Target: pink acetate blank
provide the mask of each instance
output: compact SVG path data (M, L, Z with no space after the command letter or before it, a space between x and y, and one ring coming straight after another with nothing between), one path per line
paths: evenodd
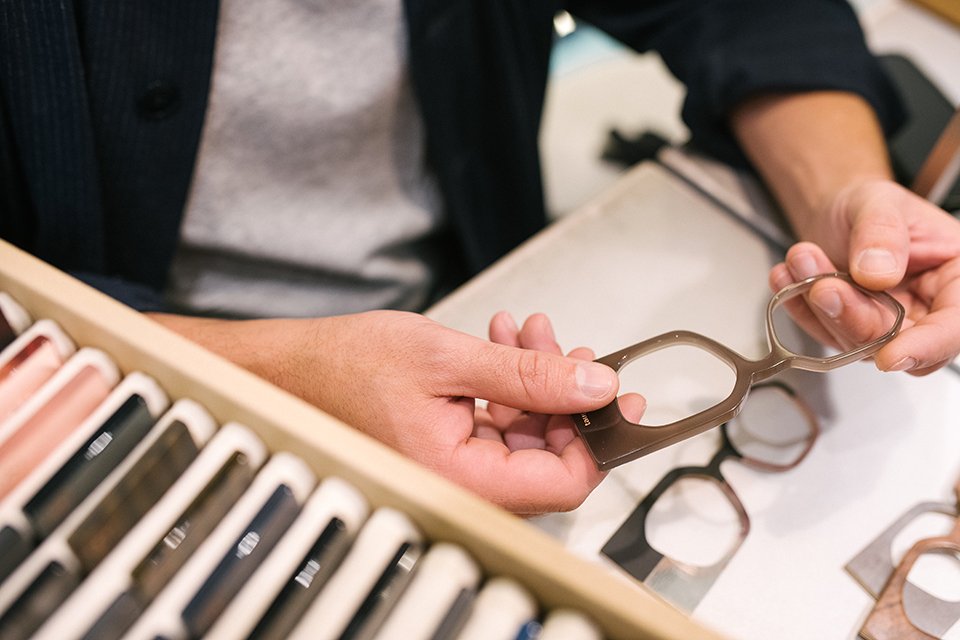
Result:
M0 424L8 417L50 378L63 363L63 358L53 343L44 336L38 336L27 345L0 369Z
M112 384L99 369L93 366L85 366L36 413L0 445L0 468L3 472L0 476L0 500L4 497L35 468L82 423L109 394Z

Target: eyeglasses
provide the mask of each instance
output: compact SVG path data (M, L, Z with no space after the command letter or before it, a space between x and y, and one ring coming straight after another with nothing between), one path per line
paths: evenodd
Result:
M628 573L645 584L680 609L690 612L696 607L744 541L750 529L747 511L719 469L726 460L735 460L754 469L770 472L782 472L793 468L805 458L819 435L820 429L814 414L790 387L778 382L767 382L756 386L744 411L736 419L721 426L721 446L706 465L678 467L668 472L646 496L605 544L601 551ZM648 528L658 523L650 514L660 509L666 493L685 480L710 483L718 488L736 514L739 525L738 536L718 560L706 565L697 565L666 556L651 545L648 539ZM682 506L671 511L675 519L690 515ZM691 546L695 546L703 542L702 538Z
M960 561L960 480L954 488L957 500L952 503L942 502L924 502L916 505L905 513L846 565L846 569L877 601L860 632L860 636L872 640L906 640L938 638L947 633L960 619L960 602L941 599L908 580L917 562L926 557L949 555ZM895 567L891 559L892 545L899 534L920 517L932 513L941 514L952 518L952 529L944 535L925 538L916 542ZM950 578L954 579L955 572L950 572Z
M735 375L729 392L719 401L678 420L659 426L635 424L625 419L616 400L597 411L573 415L574 421L599 469L608 470L703 432L730 420L740 412L752 386L789 368L820 372L832 370L873 355L899 332L905 313L903 307L888 293L870 291L856 284L848 274L829 273L815 276L783 288L771 298L766 313L767 355L757 360L748 359L712 339L693 332L681 330L665 333L596 360L613 368L622 377L626 366L651 353L672 347L683 346L694 347L726 365ZM800 334L790 319L790 314L820 318L804 303L812 298L822 300L824 296L840 300L855 316L859 326L872 329L870 333L845 345L826 356L814 353L791 338Z

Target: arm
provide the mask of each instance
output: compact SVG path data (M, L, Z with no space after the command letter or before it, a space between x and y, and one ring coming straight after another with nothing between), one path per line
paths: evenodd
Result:
M731 112L754 96L822 91L844 92L861 96L870 104L887 132L894 129L904 117L897 91L867 47L856 15L846 0L795 0L791 2L771 2L767 0L652 0L570 0L566 3L571 11L639 51L656 50L670 70L687 88L682 115L690 131L690 143L695 149L729 163L743 166L747 163L730 122Z
M875 289L890 289L907 309L907 319L899 336L876 355L876 365L882 370L907 370L920 375L940 368L960 353L960 221L892 181L883 134L873 110L861 97L844 92L812 92L780 95L768 94L746 100L734 110L730 123L745 152L777 197L802 243L790 248L785 262L771 271L771 286L775 289L813 274L838 268L849 271L861 285ZM823 328L835 336L843 336L844 309L815 309Z
M527 514L576 508L602 478L567 414L598 408L614 399L619 382L613 370L590 361L593 353L582 349L563 357L545 316L534 316L520 329L503 313L491 321L491 342L463 334L412 313L379 311L331 318L230 321L152 314L156 321L248 369L488 499L515 512ZM490 400L489 410L476 410L475 398Z

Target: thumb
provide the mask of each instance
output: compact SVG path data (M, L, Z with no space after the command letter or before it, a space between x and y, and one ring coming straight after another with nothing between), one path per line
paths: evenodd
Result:
M878 193L871 197L853 200L850 204L853 208L849 213L852 220L849 250L851 275L861 285L874 290L884 290L896 286L904 277L909 259L909 229L896 203L902 198L889 197L889 193Z
M460 348L447 352L460 362L452 379L447 381L455 386L453 394L482 399L526 411L551 414L575 413L602 407L615 399L619 383L616 373L610 368L599 363L567 357L556 354L495 344L470 337Z

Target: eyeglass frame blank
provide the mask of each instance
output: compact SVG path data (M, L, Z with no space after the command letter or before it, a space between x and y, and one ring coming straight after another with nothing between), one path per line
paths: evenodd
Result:
M660 426L651 426L629 422L623 415L616 400L595 411L572 415L575 424L599 470L609 470L638 458L696 435L729 421L740 412L752 386L790 368L819 372L829 371L873 355L896 336L906 315L903 306L888 293L869 290L857 284L848 273L833 272L816 275L785 287L772 296L766 311L766 335L769 353L758 360L751 360L712 339L692 331L678 330L665 333L607 355L595 360L617 371L641 357L668 347L687 345L697 347L713 355L728 365L735 373L735 384L725 399L688 417ZM886 306L896 317L890 329L878 338L853 349L825 357L817 357L798 354L783 346L775 332L773 312L783 303L808 291L816 282L828 278L837 278L849 284L859 292Z

